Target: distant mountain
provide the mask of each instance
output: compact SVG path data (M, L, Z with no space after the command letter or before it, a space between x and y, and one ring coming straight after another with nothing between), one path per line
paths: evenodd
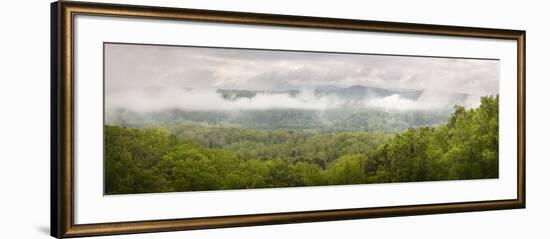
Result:
M356 85L348 87L341 87L325 85L306 92L302 90L259 90L217 89L214 94L222 96L216 102L225 108L210 110L174 108L150 112L137 112L122 108L111 109L105 112L105 120L106 124L133 126L164 124L186 124L233 125L248 128L275 129L321 129L331 131L349 131L358 130L363 131L398 132L410 127L430 126L445 123L455 104L467 106L468 100L475 99L466 94L462 94L423 90L389 89ZM274 107L262 107L256 108L236 107L245 104L251 104L259 94L266 95L285 95L293 100L283 97L265 97L260 100L262 104L268 104L278 100L285 100L296 104L327 105L323 108L294 107L290 105L285 107L278 104ZM244 98L249 99L244 101L237 101Z
M246 90L226 89L218 89L216 92L221 95L224 99L229 100L233 100L241 98L252 98L256 96L258 94L286 94L292 96L290 97L295 97L296 95L300 93L300 91L296 90L277 91L273 91L251 90Z
M351 100L363 100L381 97L385 97L393 95L399 95L406 99L416 100L422 93L422 91L416 90L418 91L401 92L382 88L362 86L358 85L354 85L346 88L332 87L320 87L315 89L315 95L321 96L330 95L336 95L342 99Z
M325 91L334 90L339 90L343 88L344 87L340 87L332 85L321 85L314 88L317 90Z
M363 100L376 97L384 97L396 94L402 95L407 98L415 100L423 92L421 91L400 92L381 88L369 87L356 85L344 88L333 86L321 86L314 89L315 96L320 96L335 95L342 99L349 100ZM259 94L287 94L294 97L303 91L298 90L281 90L277 91L273 90L248 90L226 89L218 89L217 91L224 99L233 100L240 98L252 98Z
M341 87L330 85L322 85L314 88L314 95L319 97L333 95L337 96L341 99L348 101L361 101L376 98L386 97L395 95L403 99L413 100L415 101L419 99L423 94L428 93L433 95L435 94L446 99L451 99L454 103L459 104L463 102L469 95L467 94L453 93L433 91L419 90L395 89L388 89L384 88L355 85L348 87ZM302 92L301 90L248 90L226 89L218 89L217 91L224 99L231 100L242 98L252 98L259 94L286 94L292 97L294 97Z

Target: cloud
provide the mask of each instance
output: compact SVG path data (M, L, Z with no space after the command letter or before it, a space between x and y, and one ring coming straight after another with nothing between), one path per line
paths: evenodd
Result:
M334 94L319 96L310 90L301 92L295 95L291 95L287 93L258 93L252 97L242 97L234 99L227 99L213 89L156 88L144 90L140 88L136 88L116 92L106 98L106 108L107 112L119 109L125 109L137 112L152 112L176 109L187 111L238 111L280 109L297 109L321 111L345 107L362 108L375 108L390 111L404 111L449 110L455 104L460 104L470 108L479 105L479 96L471 95L456 95L439 92L425 91L415 100L395 94L383 97L377 97L358 100L343 99Z
M335 96L315 97L311 90L319 86L329 86L346 87L357 85L394 89L407 89L424 90L422 96L415 101L395 95L358 102L364 107L376 107L390 110L431 109L446 107L457 99L449 98L449 93L465 93L471 95L463 103L473 106L479 103L479 96L498 94L499 80L499 60L484 60L351 54L210 48L137 45L121 44L105 44L105 95L107 108L127 108L136 111L151 111L175 108L190 110L256 110L278 108L288 108L318 110L340 107L347 102ZM252 98L242 98L232 101L226 100L216 93L215 89L276 90L299 90L303 92L295 97L283 94L259 94Z
M388 96L374 99L364 102L367 107L381 108L387 110L401 110L399 111L408 110L425 110L431 108L439 108L441 103L435 102L426 102L424 101L420 102L413 100L402 98L399 95L396 94Z
M333 85L343 87L359 85L388 88L423 89L451 92L488 95L498 93L499 67L499 60L484 60L380 55L306 52L234 49L117 44L106 44L105 50L106 94L115 89L134 87L179 87L206 88L210 87L225 88L268 90L279 87L309 88L320 85Z
M448 110L456 104L464 106L467 108L471 108L479 106L481 96L477 95L461 95L449 94L442 92L428 91L424 91L417 100L402 97L398 94L394 94L389 96L370 99L364 102L366 107L378 108L386 110L409 111L411 110L416 111L441 110Z
M221 111L244 110L288 109L321 110L343 106L344 101L335 96L330 95L321 97L316 97L312 91L303 92L295 96L291 96L288 94L269 94L259 93L250 98L243 97L232 100L224 99L222 95L211 89L194 89L166 88L164 89L157 89L154 93L150 90L133 89L119 92L110 96L106 100L106 107L108 111L114 109L123 108L139 112L146 112L159 111L171 109L179 109L189 111Z

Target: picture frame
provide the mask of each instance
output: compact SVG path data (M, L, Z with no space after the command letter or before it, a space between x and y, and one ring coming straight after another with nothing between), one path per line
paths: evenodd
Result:
M526 32L521 30L512 30L374 21L251 13L112 4L60 1L51 4L51 197L51 236L58 238L170 231L310 222L402 216L526 208L525 155L525 87L526 67L525 62ZM383 206L353 207L332 207L316 210L296 210L271 212L258 210L254 213L230 214L221 213L213 216L180 216L140 220L119 220L113 219L90 223L81 223L76 220L79 204L83 197L76 194L87 190L77 185L78 165L82 163L75 156L77 152L88 146L78 141L77 128L85 119L77 115L79 111L85 111L91 108L77 107L83 101L79 96L76 88L79 83L76 72L84 68L82 61L76 61L78 48L86 35L76 35L89 25L76 21L79 16L87 16L97 18L101 21L111 21L119 18L144 24L154 21L161 22L197 24L194 29L198 29L207 24L215 24L250 27L257 29L269 28L274 29L285 28L296 32L312 30L319 34L330 32L350 32L354 34L388 34L393 37L407 36L430 37L444 39L476 39L489 44L493 41L505 41L515 46L510 53L516 56L512 64L516 69L509 69L513 74L514 81L510 83L515 97L508 97L508 102L512 102L516 107L508 108L515 117L513 144L515 154L509 156L514 164L512 188L506 187L516 193L513 198L501 198L486 200L476 200L445 202L424 202ZM163 35L166 40L178 38L177 32L175 35ZM124 203L124 196L116 199ZM284 189L278 189L277 193L284 193ZM150 34L147 29L142 31L146 34Z

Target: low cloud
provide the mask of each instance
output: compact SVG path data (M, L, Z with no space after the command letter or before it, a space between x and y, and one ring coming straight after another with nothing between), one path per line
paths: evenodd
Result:
M471 94L498 94L500 64L499 60L464 59L404 56L357 54L301 52L265 50L227 49L216 48L159 46L116 44L105 44L105 85L106 95L116 90L137 87L152 87L175 88L181 87L200 88L221 88L267 90L302 89L325 85L344 87L358 85L374 87L440 91Z
M440 110L449 109L455 104L460 104L469 107L476 107L479 103L479 96L473 95L460 95L429 91L425 91L415 100L403 97L398 94L352 101L341 98L334 94L320 96L315 94L312 90L303 91L295 95L291 95L287 93L258 93L252 97L242 97L234 99L226 99L214 89L195 89L173 88L151 89L134 88L130 89L118 90L106 96L106 110L125 109L137 112L151 112L175 109L187 111L234 111L280 109L292 109L315 110L320 111L344 107L375 108L391 111L426 110Z
M390 96L375 98L365 101L365 107L380 108L386 110L394 110L401 111L418 110L423 111L449 109L456 104L464 106L467 108L474 108L480 105L480 95L462 95L450 94L442 92L424 91L418 99L414 100L402 97L398 94L394 94Z
M121 91L111 94L106 101L106 106L107 110L122 108L138 112L146 112L159 111L171 109L177 109L189 111L224 111L247 110L288 109L321 110L332 108L341 107L345 102L337 97L332 95L320 97L316 97L312 91L303 92L294 96L287 94L273 94L259 93L250 98L243 97L231 100L223 98L221 94L212 89L193 89L189 90L176 88L174 89L167 89L155 90L154 92L138 89Z

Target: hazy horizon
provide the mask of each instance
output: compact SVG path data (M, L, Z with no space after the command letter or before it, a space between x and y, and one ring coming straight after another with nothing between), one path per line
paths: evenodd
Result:
M456 103L455 95L462 94L469 95L459 103L470 107L477 106L480 96L498 94L499 60L489 60L379 55L357 54L216 48L125 44L107 43L105 47L105 102L107 110L123 108L135 111L152 111L175 108L185 110L259 110L277 108L320 110L342 107L350 102L346 98L332 94L318 96L314 89L331 87L346 88L353 86L373 87L386 89L421 90L421 94L415 99L405 98L397 93L380 97L370 97L353 104L362 107L372 107L401 110L424 110L444 108ZM218 89L250 90L255 91L278 91L299 90L298 95L259 93L252 97L229 100L225 99L219 94Z

